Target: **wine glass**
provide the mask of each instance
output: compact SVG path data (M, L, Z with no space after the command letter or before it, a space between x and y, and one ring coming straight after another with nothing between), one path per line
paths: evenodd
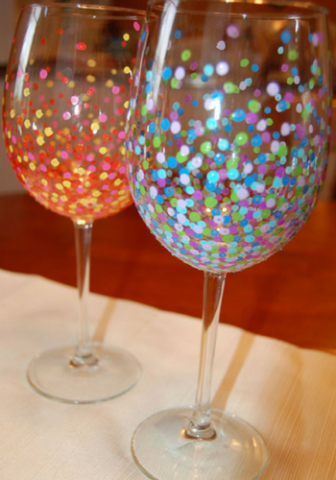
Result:
M323 8L300 2L189 0L149 0L148 12L157 16L157 21L147 23L143 36L143 45L137 61L127 130L128 173L132 193L140 215L159 242L182 261L204 272L204 294L203 323L198 383L195 406L172 409L154 414L137 428L132 440L132 453L139 467L151 478L158 480L220 480L251 480L259 477L267 461L267 452L262 437L254 428L234 415L210 407L210 386L216 336L225 279L228 272L236 272L265 260L284 246L306 222L314 207L324 179L328 148L331 89L328 49L327 13Z
M89 286L90 250L93 220L116 214L130 205L132 201L126 176L125 155L125 124L134 64L144 12L122 8L65 4L37 5L23 6L18 24L8 64L4 95L3 118L4 138L9 159L18 178L31 195L45 207L72 220L75 228L79 306L79 329L77 345L51 349L35 357L28 366L28 380L35 389L47 397L71 403L89 403L108 399L123 393L135 385L139 378L140 368L136 359L123 348L92 342L89 332L86 306Z

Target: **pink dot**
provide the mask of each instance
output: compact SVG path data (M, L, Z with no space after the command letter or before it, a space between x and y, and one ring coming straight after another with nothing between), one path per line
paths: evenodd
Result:
M118 134L118 138L124 139L126 135L124 131L120 131Z
M119 93L120 89L118 86L113 86L112 89L112 93L117 94Z
M140 24L139 23L135 21L133 24L134 29L137 31L141 30L140 29Z
M48 72L44 69L41 70L39 75L42 80L46 78L47 78L48 74Z
M103 113L100 113L98 117L99 121L103 122L103 123L107 121L107 115Z
M76 96L72 96L70 99L70 100L72 104L73 105L77 105L79 101L79 98Z
M88 168L88 170L92 172L96 171L96 167L94 165L90 165Z
M102 166L102 168L105 172L106 171L110 169L110 165L108 163L104 163Z
M65 151L61 151L60 156L62 159L67 159L68 157L68 153Z
M94 156L92 154L88 154L86 158L88 161L93 161L94 160Z
M63 175L65 178L70 179L71 177L71 173L69 172L65 172Z
M68 120L72 117L71 116L70 112L67 111L62 114L64 115L62 115L64 120Z

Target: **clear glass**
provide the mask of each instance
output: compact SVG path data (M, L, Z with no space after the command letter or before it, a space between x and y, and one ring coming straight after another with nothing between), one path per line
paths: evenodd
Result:
M158 480L251 480L259 477L267 462L267 451L261 435L251 426L234 415L211 409L211 377L217 329L226 273L237 272L265 260L283 247L307 221L316 203L325 176L330 132L331 90L326 10L309 4L292 2L171 0L149 3L148 14L156 16L156 21L147 20L136 65L134 88L130 105L127 139L128 172L132 194L140 215L160 243L182 261L204 272L204 308L198 384L194 406L173 409L155 414L140 425L133 436L132 450L136 463L149 477Z
M52 4L48 5L31 5L23 7L18 23L8 64L4 95L3 118L3 130L8 157L17 176L29 193L45 207L72 220L75 228L79 306L79 321L77 345L53 349L36 356L28 366L28 379L32 386L47 397L70 403L89 403L108 399L123 393L136 384L141 370L136 359L128 352L116 346L92 342L87 313L90 273L90 248L93 222L98 219L114 215L130 205L132 201L126 176L125 155L125 126L134 62L145 13L128 9L93 6Z

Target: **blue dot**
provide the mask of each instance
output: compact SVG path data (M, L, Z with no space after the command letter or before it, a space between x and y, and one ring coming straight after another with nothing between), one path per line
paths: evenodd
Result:
M230 180L234 180L238 178L239 174L239 173L237 169L230 169L229 171L228 169L227 175Z
M218 141L218 148L223 151L225 151L230 149L230 144L228 140L223 138L220 138ZM216 162L216 157L215 160Z
M217 126L217 121L213 118L209 118L208 120L207 118L206 124L207 128L211 129L209 130L214 130Z
M214 68L212 64L206 64L203 69L205 75L209 77L213 75L214 71Z
M214 183L218 181L219 179L219 175L216 171L212 171L207 174L207 177L209 181L210 182Z
M149 128L150 133L154 133L156 129L156 126L154 122L151 122L148 128Z
M286 44L290 42L291 38L291 33L287 30L286 30L281 33L281 38L282 42Z
M166 67L163 71L162 76L164 80L168 80L172 75L172 69L170 67Z
M176 30L174 35L176 39L182 38L181 37L181 31L180 30Z
M252 63L251 68L253 72L257 72L259 70L259 66L257 64L253 64Z
M264 112L267 114L271 113L271 108L269 107L265 107Z
M169 130L170 124L169 120L167 118L163 118L161 121L161 128L164 132L165 131Z
M196 100L192 100L191 104L192 104L193 107L197 107L198 105L198 101Z
M175 168L177 164L177 161L175 157L169 157L168 160L168 166L171 168Z
M225 159L224 155L221 153L217 153L214 158L214 161L218 164L223 164Z

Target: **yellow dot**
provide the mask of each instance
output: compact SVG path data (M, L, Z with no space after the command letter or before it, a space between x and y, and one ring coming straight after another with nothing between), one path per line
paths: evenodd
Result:
M124 146L122 145L119 149L120 153L123 155L125 155L126 151Z
M89 96L87 94L83 94L81 99L82 99L83 102L87 102L89 100Z
M114 82L110 79L106 81L105 86L109 88L111 88L114 84Z
M112 69L111 72L113 75L117 74L117 69Z
M124 104L124 108L126 108L126 110L129 106L129 101L126 101Z
M9 146L9 150L12 154L14 150L14 149L12 145Z
M92 195L94 198L98 198L102 193L100 191L96 190L95 189L92 193Z
M113 183L115 186L119 186L122 182L120 179L116 179Z
M37 118L41 118L43 115L43 113L41 109L40 109L36 111L36 114Z
M14 118L16 113L14 109L11 109L10 113L10 117L13 118Z
M24 123L25 128L27 129L31 127L31 123L29 119L26 119Z
M95 67L96 65L96 61L94 59L90 59L87 61L87 65L90 67Z
M86 78L89 83L94 83L96 80L95 76L91 75L88 75Z
M46 198L48 198L48 193L47 192L43 192L42 195Z
M29 167L32 171L36 170L36 168L35 164L31 162L29 165Z
M29 96L30 94L30 89L29 88L25 88L23 93L25 97Z
M130 35L127 33L126 32L123 36L124 40L127 41L130 39Z
M54 83L52 80L48 80L46 84L48 88L49 88L53 87Z
M64 189L63 185L59 183L58 182L55 186L57 187L55 188L61 191Z
M129 74L131 71L129 67L127 65L123 70L125 74Z
M37 144L41 146L44 145L45 142L43 137L42 136L38 136L36 140Z
M71 81L69 81L68 85L67 83L68 88L74 88L75 87L75 83L72 79Z
M91 182L90 181L86 181L84 184L85 187L88 188L91 186Z
M108 178L108 174L105 172L104 172L100 174L99 178L102 180L104 180Z
M60 198L61 201L66 202L68 201L68 197L66 195L62 195Z
M82 176L83 175L86 173L85 169L81 167L78 169L78 174Z
M22 163L22 159L21 156L18 155L17 158L18 162L21 163Z
M53 131L51 127L47 127L44 131L46 135L47 137L48 135L48 137L53 135L54 132Z
M103 155L107 153L108 151L109 150L105 147L101 147L99 150L99 153Z
M57 158L53 158L51 161L52 166L56 167L59 166L60 163Z
M47 180L46 179L42 179L41 181L42 185L47 186L48 184Z
M66 126L63 130L64 135L69 135L70 133L70 129L67 127Z
M100 128L100 127L99 123L95 122L94 121L91 125L91 129L94 133L98 131Z
M57 203L58 202L58 198L54 197L52 197L51 200L53 203Z
M71 187L71 182L67 180L66 180L62 182L64 186L64 187L69 188Z
M49 110L46 110L46 115L47 117L51 117L53 114L52 110L51 109L47 109Z
M23 160L26 162L28 162L28 156L26 155L24 155Z

